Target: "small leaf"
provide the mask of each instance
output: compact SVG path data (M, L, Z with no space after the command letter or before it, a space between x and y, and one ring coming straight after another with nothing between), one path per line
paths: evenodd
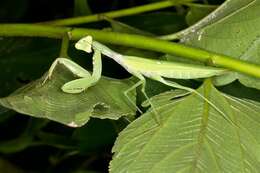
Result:
M92 117L103 119L107 118L112 119L117 119L123 116L130 116L135 114L135 109L129 102L123 93L127 89L134 84L131 80L118 80L102 77L98 84L87 89L87 91L79 94L70 94L62 92L61 88L64 83L75 79L74 75L60 63L55 69L50 80L43 84L44 79L46 78L47 73L41 78L19 89L7 97L0 99L0 104L3 106L21 113L37 117L45 118L65 124L72 127L78 127L83 125ZM135 93L129 96L135 103Z
M164 172L162 173L183 172L187 173L204 172L228 172L232 173L241 172L253 172L257 173L260 169L260 162L259 158L260 148L260 123L259 119L260 109L260 103L244 99L237 98L223 94L218 91L207 81L198 91L202 94L223 111L234 124L230 123L217 111L211 107L202 99L195 94L182 98L170 100L164 94L159 99L162 104L157 106L157 111L161 118L162 122L159 126L154 119L152 111L146 113L132 123L120 133L113 148L114 155L110 165L110 173L121 173L125 172L132 173L141 173L146 172L153 173ZM161 101L165 98L165 102Z

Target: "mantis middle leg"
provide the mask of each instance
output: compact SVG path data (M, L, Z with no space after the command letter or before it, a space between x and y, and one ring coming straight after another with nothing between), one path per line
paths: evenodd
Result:
M142 86L141 90L144 95L146 99L149 103L151 106L153 113L154 111L155 119L156 123L160 125L161 123L159 116L153 104L150 99L147 95L145 91L146 80L145 79L141 74L136 74L134 75L140 79L140 81L139 81L131 87L124 92L124 94L129 101L130 101L132 105L134 105L139 112L142 113L142 112L130 98L129 99L128 92L129 92L134 89L135 89L139 86L142 85Z

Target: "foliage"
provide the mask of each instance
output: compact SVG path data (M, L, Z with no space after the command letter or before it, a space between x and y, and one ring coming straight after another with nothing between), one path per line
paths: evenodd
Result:
M77 0L61 3L57 1L31 1L5 0L0 2L0 21L4 23L8 22L31 23L32 28L37 25L36 29L24 30L23 26L14 25L7 31L8 25L0 25L0 62L1 70L0 127L1 131L0 146L0 172L15 173L31 172L44 173L60 172L65 173L90 173L109 172L113 173L124 172L138 173L207 172L257 173L260 169L260 82L259 75L260 67L259 38L260 0L195 1L185 0L158 1L153 0L139 1L130 0L126 1L112 0L105 2L90 0ZM74 41L64 42L62 48L59 40L46 38L64 38L64 31L69 31L72 40L91 34L109 47L123 54L196 64L218 65L227 68L230 72L222 76L201 80L173 80L178 83L195 89L214 104L221 112L215 109L196 94L168 87L158 82L147 79L146 90L153 104L152 109L139 89L129 94L131 100L141 109L143 113L138 112L125 96L123 92L136 83L137 79L131 76L119 65L107 58L103 58L102 78L96 85L79 94L70 94L62 92L61 88L63 84L76 78L71 71L61 64L56 65L52 78L45 83L43 81L52 62L60 56L69 57L89 71L93 70L91 55L78 51L74 47ZM173 47L173 49L163 47L165 42L155 41L155 37L166 40L175 40L166 44ZM242 65L246 62L251 62L247 67L253 67L247 69ZM155 118L155 110L160 118L159 124ZM191 46L196 49L190 49L179 44ZM196 50L193 58L189 50ZM209 59L200 58L200 53ZM87 14L86 17L71 18ZM55 20L59 18L68 18L64 20ZM42 22L40 26L33 23ZM52 24L53 30L48 30ZM72 29L68 25L75 25ZM222 55L226 57L220 61ZM206 51L201 53L200 48Z

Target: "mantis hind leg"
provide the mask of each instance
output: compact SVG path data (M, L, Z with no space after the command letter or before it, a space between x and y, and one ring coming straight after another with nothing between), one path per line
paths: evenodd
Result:
M166 80L159 76L158 76L155 78L154 79L163 83L166 85L176 88L185 90L191 92L192 92L196 94L204 100L218 112L222 115L224 119L225 119L229 122L234 125L234 122L222 111L214 104L200 93L194 89L180 85L177 83L170 81Z
M125 91L124 90L124 94L125 96L128 100L138 111L139 112L142 114L143 113L137 105L136 107L136 103L133 102L128 95L128 93L136 88L141 85L142 85L142 81L140 81L136 83L135 84Z
M146 83L145 80L141 80L143 84L142 87L142 89L141 90L144 95L146 99L149 103L151 106L151 108L154 113L155 120L158 125L161 125L161 121L158 113L155 108L155 107L150 99L147 95L145 91L145 87Z

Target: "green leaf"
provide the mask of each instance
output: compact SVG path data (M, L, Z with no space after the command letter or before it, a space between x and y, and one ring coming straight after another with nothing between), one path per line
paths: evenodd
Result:
M259 65L259 55L257 51L258 46L259 42L258 39L260 34L260 30L257 28L260 28L260 13L259 9L260 1L246 0L228 0L217 9L202 20L187 30L187 32L183 33L182 42L189 45L200 48L234 57L234 58L246 60ZM218 85L224 85L238 79L247 86L256 88L260 90L260 83L259 79L247 76L237 73L232 73L226 76L220 77L216 80Z
M119 80L103 77L98 83L98 84L90 88L86 91L80 94L70 94L62 92L61 87L64 83L75 79L74 75L62 64L57 65L51 78L43 86L43 81L46 77L47 73L41 78L19 89L7 97L0 99L0 105L24 114L30 115L36 117L45 118L65 124L72 127L78 127L83 125L92 117L103 119L107 118L112 119L117 119L123 116L130 116L135 114L135 109L129 102L123 93L123 91L127 90L130 86L134 84L131 79L123 80ZM135 93L131 93L130 97L135 103Z
M237 98L223 94L218 91L212 86L210 82L206 82L198 91L212 102L225 113L234 124L231 123L218 112L207 104L206 102L195 94L186 97L171 99L169 93L160 95L162 96L157 98L157 103L154 99L157 111L160 115L162 121L159 126L154 119L153 112L148 112L133 122L125 129L119 135L113 148L114 155L110 165L110 173L116 173L120 172L139 173L147 172L152 173L164 172L162 173L183 172L192 173L199 172L203 173L214 172L227 172L231 173L244 172L253 172L257 173L260 169L260 123L259 119L260 109L260 103L249 100ZM182 93L173 93L174 98Z

